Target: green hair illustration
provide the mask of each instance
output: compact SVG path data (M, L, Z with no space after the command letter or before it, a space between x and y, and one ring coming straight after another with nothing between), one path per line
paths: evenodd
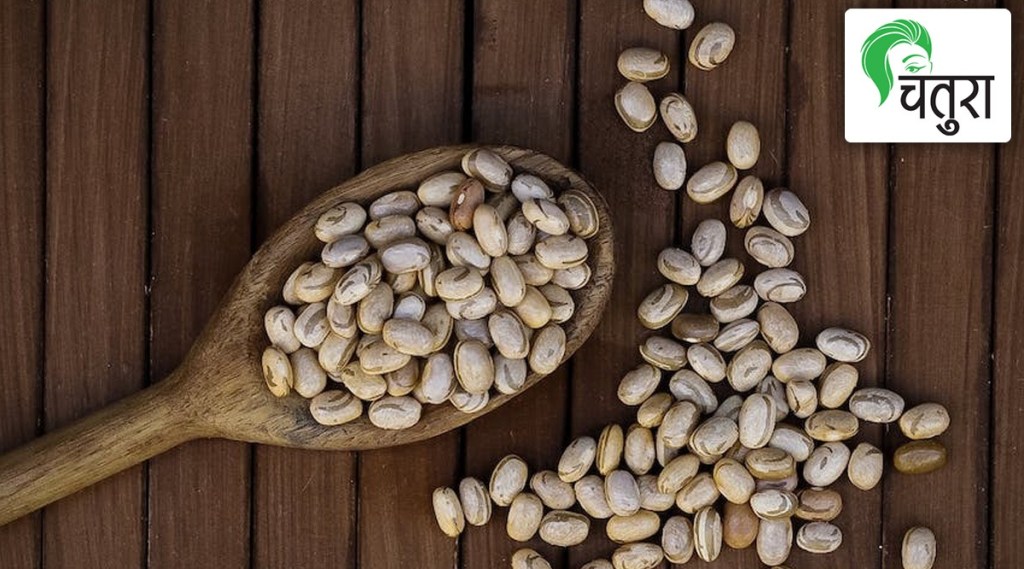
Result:
M894 84L894 79L888 56L893 47L903 44L919 46L926 53L930 64L932 45L929 32L918 21L903 19L899 19L880 26L864 42L861 49L861 57L862 67L866 75L875 83L880 95L880 105L885 102ZM908 70L913 72L922 68L910 66Z

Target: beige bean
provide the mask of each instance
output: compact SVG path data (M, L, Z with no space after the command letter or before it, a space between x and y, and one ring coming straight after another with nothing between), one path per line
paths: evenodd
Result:
M445 487L434 489L432 500L435 517L439 527L447 536L455 538L461 534L465 527L465 520L463 510L457 494L453 489Z
M493 341L494 345L502 356L509 359L522 359L528 357L530 346L526 327L516 314L507 310L500 310L487 317L489 334Z
M325 243L330 243L343 236L358 232L366 222L367 214L363 207L356 203L346 202L330 208L319 217L315 225L314 232L317 238Z
M893 456L893 464L897 471L906 474L923 474L932 472L944 466L947 460L947 452L945 447L940 443L934 440L920 440L907 443L897 448Z
M390 215L370 222L366 227L363 234L366 239L373 248L380 250L384 248L389 244L397 241L414 237L416 232L415 220L406 215Z
M386 321L390 319L393 313L394 303L394 293L390 286L385 283L380 283L366 296L357 303L356 318L357 324L362 332L370 335L381 334Z
M567 215L554 201L547 199L531 199L522 203L522 212L527 220L533 224L537 229L553 236L564 235L570 230L570 224Z
M515 496L510 505L506 523L506 530L509 537L514 540L522 542L530 540L538 531L543 517L543 504L537 496L526 492L521 492Z
M842 542L842 531L836 526L827 522L812 522L802 526L797 533L796 538L797 545L802 549L811 553L821 554L830 553L839 548Z
M695 285L699 280L702 270L700 264L694 256L680 248L671 247L660 251L657 261L659 272L670 281L685 286Z
M695 229L691 238L691 249L693 256L701 266L708 267L719 261L724 253L727 237L725 225L719 219L707 219L700 222Z
M692 370L705 380L711 383L717 383L725 379L727 371L727 366L724 358L716 347L706 343L699 343L691 346L687 352L687 360Z
M901 556L903 569L932 569L936 557L937 545L935 535L928 527L911 527L904 535L901 548Z
M690 560L694 552L693 533L692 524L685 516L673 516L665 521L662 529L661 546L664 552L665 559L674 564L685 564Z
M264 324L267 337L275 347L288 354L292 353L301 347L301 343L295 335L294 330L296 317L290 308L282 305L273 307L266 312L264 318Z
M561 363L565 356L566 348L566 336L564 331L558 324L548 324L535 333L533 338L528 360L530 369L536 373L544 375L552 373Z
M807 488L798 493L798 506L794 514L799 519L806 521L831 521L838 517L843 507L843 501L841 495L834 490L823 488Z
M842 442L827 442L814 450L804 465L803 476L806 481L813 486L820 487L827 487L839 479L846 470L850 457L850 451Z
M590 280L592 275L592 271L586 263L554 271L551 279L551 283L569 290L578 290L584 287Z
M870 350L871 343L863 334L843 328L833 327L821 331L816 338L816 344L819 350L833 360L852 363L862 361L867 355Z
M411 394L420 383L420 362L415 359L411 359L406 365L395 371L384 374L387 395L400 396Z
M639 476L645 474L650 471L654 464L655 458L655 450L654 437L651 430L637 425L632 425L628 429L623 448L623 458L630 471Z
M375 374L379 375L400 369L410 361L410 354L404 353L391 346L381 339L370 342L359 356L360 365L363 371L369 374ZM413 321L407 321L410 325L423 326Z
M344 366L348 364L354 353L357 342L355 338L345 338L334 333L330 332L320 346L318 350L318 362L322 369L329 374L336 375L340 373Z
M759 303L759 299L753 288L748 285L740 284L732 287L710 300L709 307L712 314L720 323L729 323L746 318L754 313Z
M803 419L808 417L816 412L818 404L818 396L816 388L810 381L804 380L794 380L787 383L786 388L787 401L789 406L795 417Z
M609 505L605 491L604 481L600 476L594 475L588 475L583 477L574 483L574 490L577 501L583 510L591 517L595 519L605 519L610 518L614 514Z
M483 271L490 267L491 257L485 253L477 240L470 234L457 231L450 235L446 243L445 255L454 266L468 266Z
M643 6L646 14L656 22L662 26L677 30L687 29L692 23L694 18L694 10L689 0L644 0ZM674 563L681 563L670 559Z
M266 385L274 396L281 397L288 395L294 383L294 378L290 361L287 354L275 347L267 347L262 354L261 365Z
M606 524L606 535L613 542L621 544L641 541L657 534L660 529L661 521L657 513L641 510L634 514L627 516L613 515Z
M350 266L366 257L370 251L370 245L363 236L356 234L343 236L325 245L321 252L321 261L326 267L335 268L341 268Z
M678 339L691 343L710 342L717 336L720 328L719 322L712 316L708 314L689 314L683 313L674 318L671 324L671 329L672 335Z
M721 552L723 537L723 530L720 514L710 505L699 510L694 517L693 525L694 535L693 539L695 552L700 559L706 562L712 562L717 559Z
M761 328L761 333L767 343L776 353L783 354L793 349L799 338L799 328L792 316L786 308L776 302L767 302L758 309L757 318Z
M515 455L507 455L497 464L491 475L489 486L489 492L492 500L499 506L506 507L510 505L515 497L519 495L526 486L528 475L528 467L523 459Z
M494 312L497 307L498 303L497 297L493 289L485 287L472 296L462 300L457 300L447 301L445 305L447 310L452 317L461 320L477 320L485 318Z
M857 369L847 363L835 362L826 367L819 380L819 402L823 407L834 409L844 405L857 386L859 375Z
M523 388L527 376L528 368L527 363L525 359L507 359L499 353L493 355L493 363L495 371L494 387L502 394L511 394L519 392Z
M410 428L418 422L421 416L422 408L421 404L412 397L398 397L386 396L370 404L368 416L371 423L381 429L394 430Z
M466 522L474 526L483 526L490 520L492 512L491 500L486 486L479 479L468 477L459 482L459 498L462 505Z
M580 569L614 569L614 567L610 561L603 559L595 559L581 566Z
M310 414L320 424L327 426L335 426L350 422L360 417L363 411L363 406L361 401L350 393L338 390L328 390L317 395L310 400Z
M734 459L724 458L716 463L713 469L713 479L720 494L729 502L740 504L745 503L750 500L755 488L755 482L753 478L742 464Z
M640 508L639 488L633 475L623 470L613 470L606 475L604 483L604 491L609 507L614 514L621 516L629 516L635 514Z
M858 418L849 412L841 410L824 410L812 414L805 422L805 430L814 440L830 442L843 441L852 438L859 430Z
M461 172L451 171L446 171L428 177L419 184L416 194L418 198L425 206L448 207L458 190L459 185L466 179L466 175Z
M534 252L539 263L553 271L577 266L586 262L589 252L585 241L579 237L569 234L564 235L552 235L541 240L536 244Z
M531 489L541 500L546 507L553 510L565 510L571 508L576 502L575 495L571 484L560 479L559 475L555 471L546 470L535 473L531 478L529 484Z
M666 371L676 371L684 367L687 363L685 346L671 339L660 336L650 336L640 345L639 350L641 356L646 362L659 369Z
M782 268L788 266L794 258L794 246L788 237L771 228L759 226L753 226L748 229L744 238L744 247L749 255L760 264L770 268Z
M735 44L735 33L731 27L724 23L716 22L706 25L695 35L690 44L688 59L698 69L707 71L711 70L722 64L727 59Z
M669 388L672 394L680 401L690 401L694 403L706 414L714 413L718 406L718 401L708 382L691 370L682 369L672 375L669 384Z
M703 273L696 286L698 293L705 297L715 297L723 293L739 283L744 274L744 266L738 259L728 258L719 261L707 268Z
M578 545L586 540L589 534L590 521L586 516L573 512L561 510L553 510L544 515L539 528L540 538L546 543L559 547L569 547Z
M351 362L343 368L338 376L342 384L357 397L364 401L374 401L384 396L387 392L387 381L383 376L368 373L363 370L360 362Z
M368 295L381 281L383 268L379 260L375 257L370 257L352 266L342 276L335 288L331 299L339 304L346 305L354 304Z
M656 147L653 155L652 166L655 182L663 189L673 191L680 189L685 184L687 165L684 149L679 144L672 142L662 142Z
M485 408L489 402L489 392L477 393L469 393L457 386L456 387L449 400L454 408L464 413L471 414L478 412Z
M770 269L755 276L754 285L755 290L763 300L779 303L786 303L795 302L803 298L806 293L806 284L802 276L796 271L785 268Z
M465 340L457 343L453 352L453 362L456 376L463 389L470 393L481 393L487 391L493 385L495 373L493 360L486 346L477 340Z
M359 332L355 308L351 305L343 305L335 301L333 297L328 301L326 308L326 314L327 322L331 330L340 336L347 338L353 338L357 336Z
M523 302L527 292L527 287L524 275L516 261L507 256L501 256L493 259L490 273L491 283L499 301L506 307L514 307Z
M796 466L795 459L784 450L768 447L751 450L744 459L745 464L749 472L756 478L760 480L781 480L788 477L795 472Z
M705 456L715 456L722 455L737 442L739 433L737 424L729 417L710 417L696 428L690 438L689 445L694 452Z
M693 477L676 495L676 504L679 509L688 514L693 514L703 508L711 506L721 496L711 474L703 472Z
M558 475L561 480L568 483L573 483L584 477L593 465L596 454L597 443L592 437L584 436L576 439L563 451L558 464Z
M690 401L680 401L671 406L666 413L657 432L657 440L673 447L681 448L686 446L700 419L700 412L697 405Z
M765 520L760 521L756 543L756 547L759 559L764 564L770 566L780 565L788 559L791 550L793 539L792 521L788 518L781 519Z
M659 546L654 544L641 542L623 545L616 549L612 555L612 564L614 569L653 569L659 566L664 558L663 552Z
M670 93L662 99L658 109L663 122L671 134L680 142L685 143L690 142L696 137L698 130L698 125L695 112L689 101L679 93Z
M773 361L772 372L775 377L784 383L792 381L807 381L815 379L821 375L826 365L826 358L821 352L813 348L799 348L781 355Z
M511 181L513 172L512 168L504 159L494 152L485 148L478 148L469 151L463 156L461 164L464 172L469 176L481 181L489 191L502 191L507 190Z
M734 192L730 203L729 214L730 220L736 228L744 229L751 226L757 219L761 213L764 192L761 180L755 176L749 175L739 181Z
M727 367L726 376L733 389L740 393L744 393L754 388L767 376L773 361L771 351L766 343L756 339L734 354Z
M862 490L869 490L875 487L881 479L883 472L883 455L879 449L869 443L864 442L859 444L853 451L848 462L847 475L853 485Z
M623 121L630 129L636 132L643 132L652 126L657 116L657 106L653 97L648 89L641 83L630 81L615 94L615 107Z
M669 73L670 65L668 56L656 49L644 47L636 47L627 49L620 53L617 62L617 67L621 75L630 81L643 82L655 80L664 77Z
M603 430L598 440L596 448L595 463L598 471L605 476L619 467L623 453L625 439L623 429L618 424L609 424Z
M555 194L548 184L541 178L532 174L526 173L522 173L515 176L511 183L511 190L514 196L521 202L525 202L532 199L553 199Z
M453 267L440 272L434 281L437 294L442 300L450 301L465 300L479 293L485 286L483 277L479 271L471 267Z
M869 422L887 424L896 421L903 413L905 405L903 398L895 392L884 388L870 387L857 390L849 398L849 409L858 419Z
M776 409L776 422L783 420L789 413L788 403L786 397L784 384L777 379L773 375L768 375L758 384L757 391L770 396L775 403Z
M511 557L511 569L551 569L550 563L534 550L527 548L517 550Z
M714 347L723 352L735 352L749 345L758 335L760 331L760 326L756 321L743 318L730 323L723 327L720 331L714 342ZM724 378L726 370L722 370Z
M447 262L445 256L440 246L436 244L430 244L431 256L430 262L427 267L417 273L417 282L424 294L428 297L437 297L436 282L437 276L447 268Z
M936 403L923 403L905 411L899 420L899 428L907 438L914 440L922 440L936 437L946 431L950 424L950 416L945 407Z
M746 170L751 168L756 164L760 154L761 142L757 128L752 124L746 121L738 121L731 126L728 133L726 143L726 152L731 164L739 170Z
M774 489L759 491L750 496L750 507L757 516L762 519L777 519L788 518L794 515L798 505L798 499L796 495L789 491Z
M440 404L449 399L454 392L457 385L453 363L450 355L446 353L436 353L430 355L423 364L420 383L414 389L414 395L422 403Z
M688 454L676 457L667 464L658 475L658 490L663 493L669 493L673 494L677 493L685 486L694 479L698 472L700 465L699 459L695 456L691 454Z
M671 393L655 393L641 404L637 412L637 423L648 428L656 428L661 425L666 414L669 409L675 402L675 400Z
M810 225L810 218L806 207L794 193L784 188L778 188L772 190L765 195L762 211L771 226L779 232L786 236L791 237L804 233Z
M570 230L580 238L587 239L596 235L600 227L600 220L596 206L590 197L585 193L577 189L570 189L560 195L557 202L562 209L569 221Z
M508 243L507 250L509 255L521 255L529 252L532 248L536 240L536 227L531 223L526 218L522 211L518 211L509 219L506 225L506 233L508 237Z
M719 416L726 417L738 423L740 410L745 399L740 395L734 394L723 400L713 414L713 416Z
M426 207L417 212L415 219L415 223L419 233L428 239L433 243L442 246L446 244L448 236L452 234L455 230L450 221L448 212L438 207Z
M784 451L794 458L795 462L802 462L807 460L814 449L815 443L806 432L799 428L788 424L777 424L768 443L768 446Z
M498 257L506 254L508 246L508 236L506 227L498 212L492 205L482 204L474 210L474 219L473 226L475 235L481 247L486 254L492 257Z
M312 398L319 394L325 389L327 380L325 372L318 362L317 354L314 350L304 347L296 351L289 356L292 373L292 386L297 394L305 398Z
M648 294L638 307L637 315L642 325L650 329L657 329L668 325L682 310L688 299L688 293L684 287L674 283L667 283Z
M391 215L401 215L412 216L418 210L421 204L415 192L407 191L397 191L386 194L376 199L369 205L368 212L371 219L376 220Z
M394 318L406 319L418 321L422 320L426 310L426 301L421 294L412 292L407 292L400 295L396 301L393 309L392 316Z
M637 482L640 493L640 497L641 509L654 512L664 512L670 510L675 504L675 493L663 493L658 490L658 486L657 477L651 474L646 474L637 477Z
M564 288L552 283L539 287L539 290L548 302L551 309L551 322L559 324L569 321L575 312L575 303L571 295Z
M753 449L766 446L770 441L775 430L775 412L774 403L770 396L762 394L752 394L746 398L739 412L738 428L739 432L739 440L745 447Z
M694 202L704 204L712 203L730 191L736 183L738 176L736 169L730 164L719 161L714 161L697 170L688 180L686 186L687 193Z
M326 338L330 331L330 327L327 321L326 306L321 301L304 306L298 313L293 328L293 333L302 346L309 348L318 348Z
M433 336L431 345L433 350L438 350L447 344L450 338L454 324L454 320L448 312L445 304L438 303L428 306L423 317L420 322L432 332Z

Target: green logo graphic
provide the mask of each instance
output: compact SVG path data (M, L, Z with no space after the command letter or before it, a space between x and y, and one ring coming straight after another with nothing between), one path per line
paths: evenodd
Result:
M893 68L894 64L909 73L930 72L932 67L931 57L932 43L928 30L915 20L898 19L881 26L868 36L861 48L861 62L863 71L875 83L880 95L879 107L886 101L894 84Z

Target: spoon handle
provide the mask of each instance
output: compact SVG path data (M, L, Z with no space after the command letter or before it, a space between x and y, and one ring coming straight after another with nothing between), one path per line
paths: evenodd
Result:
M140 392L125 398L67 426L36 439L0 457L0 526L5 524L189 440L202 435L182 409L182 395L174 376Z

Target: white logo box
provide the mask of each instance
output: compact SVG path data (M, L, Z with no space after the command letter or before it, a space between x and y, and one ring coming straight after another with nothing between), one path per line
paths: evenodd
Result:
M1011 137L1011 15L1006 9L849 9L845 15L845 137L848 142L912 142L923 143L1008 142ZM900 20L915 22L921 27L901 23L888 26L872 42L868 61L877 78L886 76L879 72L882 53L890 63L892 86L884 103L880 104L880 88L864 70L862 63L862 47L867 39L882 26ZM950 95L952 91L954 122L950 122ZM926 57L927 38L930 38L931 58ZM981 115L975 119L969 108ZM974 97L961 107L973 92Z

